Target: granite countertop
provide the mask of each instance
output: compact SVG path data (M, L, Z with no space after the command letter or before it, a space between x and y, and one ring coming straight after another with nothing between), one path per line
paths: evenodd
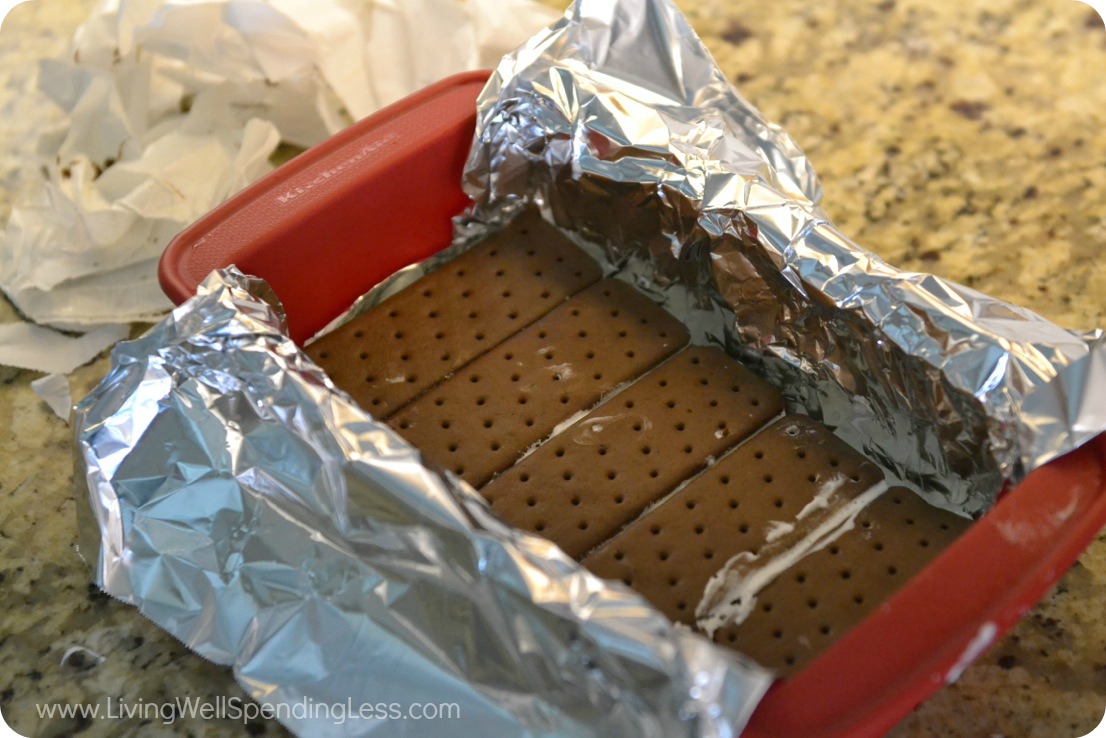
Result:
M740 92L802 144L825 182L825 208L846 234L903 268L929 271L1024 305L1069 328L1106 326L1106 137L1106 29L1089 7L1069 0L884 0L872 3L729 0L683 0L682 6ZM98 594L74 548L76 536L69 429L31 393L33 374L0 367L0 585L5 609L0 624L0 710L17 732L34 735L282 735L279 724L175 717L172 723L37 718L36 703L164 703L180 696L209 701L243 695L228 672L195 656L129 607ZM894 729L893 736L1084 736L1101 718L1106 702L1106 539L1099 537L1046 598L954 684L937 693ZM40 0L16 8L0 35L0 219L10 206L16 156L53 112L31 92L35 57L63 54L70 34L92 6L90 0ZM71 376L75 396L82 396L107 371L102 358ZM0 322L16 319L12 307L0 300Z

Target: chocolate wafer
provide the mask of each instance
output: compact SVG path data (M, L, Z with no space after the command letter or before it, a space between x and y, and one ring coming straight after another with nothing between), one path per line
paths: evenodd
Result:
M383 419L449 374L548 312L570 296L601 278L599 265L533 211L523 214L474 248L355 319L312 343L306 350L337 384L374 416Z
M776 390L716 348L689 347L652 371L549 441L480 490L498 513L510 525L544 535L577 559L618 532L648 505L703 469L710 458L720 455L782 412L782 399Z
M673 620L694 626L696 608L711 577L732 558L743 551L755 556L781 526L797 519L801 510L831 488L837 500L855 497L882 481L880 470L818 423L804 416L790 415L775 422L653 508L585 559L582 564L601 577L623 580Z
M549 538L596 573L631 585L672 619L695 627L697 605L712 604L712 616L698 621L721 644L731 646L786 675L797 670L886 599L970 524L900 489L890 490L856 513L855 527L819 549L809 530L834 529L882 489L879 470L820 425L803 416L789 416L752 435L781 410L780 394L717 349L694 347L673 356L689 339L684 326L625 283L599 280L599 267L532 212L464 255L311 346L309 351L343 389L435 460L479 488L506 522ZM541 446L559 424L568 428ZM604 403L601 398L636 378Z
M753 611L743 623L723 626L715 633L715 641L734 648L786 676L801 668L881 604L965 530L972 522L926 503L914 493L904 488L891 488L857 515L855 527L821 550L811 553L760 592Z
M479 358L389 419L389 424L430 458L479 488L496 473L510 466L533 444L548 436L559 422L596 405L605 393L641 374L681 348L689 340L685 326L623 281L604 280L586 289L530 326Z

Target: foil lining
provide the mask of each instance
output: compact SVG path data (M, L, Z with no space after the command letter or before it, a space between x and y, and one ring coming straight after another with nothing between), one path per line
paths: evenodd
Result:
M142 338L116 347L112 371L74 411L82 550L103 590L128 602L207 659L230 665L243 688L297 733L315 735L736 736L769 684L769 672L669 622L634 593L590 576L548 542L501 525L473 489L423 460L417 451L354 404L287 338L278 302L264 283L230 269L210 276L197 295ZM901 478L949 508L974 516L991 505L1000 487L1106 428L1106 412L1094 405L1106 386L1106 335L1073 335L1026 311L927 275L901 273L842 237L819 209L819 181L797 145L733 91L678 11L666 0L579 0L561 20L504 60L479 101L477 130L464 181L477 206L452 250L398 275L360 300L346 320L443 262L526 202L535 203L614 273L655 297L689 326L697 343L714 342L739 355L784 390L790 405L822 419ZM454 703L458 721L409 721L353 714L364 707L417 702ZM280 710L308 703L328 710Z
M287 336L279 306L264 283L231 269L211 275L196 295L140 339L116 346L109 375L76 408L74 422L82 521L80 546L103 590L131 604L205 658L231 666L241 687L297 733L315 736L389 735L590 736L735 736L770 683L770 673L666 620L635 593L591 576L547 541L507 527L494 518L478 493L448 473L426 466L418 451L353 403ZM392 705L401 713L414 702L456 706L456 720L398 720L372 709Z
M1100 333L1077 336L1026 310L930 275L901 272L840 234L818 206L822 189L801 149L732 88L678 10L667 0L578 0L562 20L502 60L478 103L477 129L465 176L466 191L476 201L475 216L494 220L499 209L525 200L538 204L551 221L604 248L609 261L640 261L641 284L662 292L680 285L690 313L706 315L707 340L722 344L783 390L791 408L815 416L932 502L965 515L978 516L992 505L1001 489L1051 459L1083 444L1106 428L1106 338Z

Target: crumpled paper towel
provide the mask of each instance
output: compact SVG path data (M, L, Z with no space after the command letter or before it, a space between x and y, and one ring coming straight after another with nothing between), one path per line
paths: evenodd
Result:
M74 37L69 59L42 61L38 87L67 114L64 123L41 134L36 159L29 161L22 179L22 190L0 244L0 286L22 313L39 323L78 331L105 324L156 319L170 307L156 280L156 263L167 242L185 226L271 169L270 159L281 143L308 148L363 116L447 74L495 64L502 55L555 17L555 13L531 0L171 0L138 3L102 0ZM12 345L0 341L0 363L8 363L10 351L46 351L35 343Z

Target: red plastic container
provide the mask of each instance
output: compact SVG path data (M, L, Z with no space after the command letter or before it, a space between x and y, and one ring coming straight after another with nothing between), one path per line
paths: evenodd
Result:
M369 288L399 268L428 257L451 243L451 218L469 204L459 185L475 122L474 100L488 76L480 71L449 78L387 108L294 159L185 230L166 248L158 274L164 290L176 303L186 300L211 269L232 264L268 280L284 302L293 339L301 341L314 334ZM1036 471L881 607L795 676L774 684L743 735L748 738L881 735L1012 625L1055 583L1106 523L1106 435Z

